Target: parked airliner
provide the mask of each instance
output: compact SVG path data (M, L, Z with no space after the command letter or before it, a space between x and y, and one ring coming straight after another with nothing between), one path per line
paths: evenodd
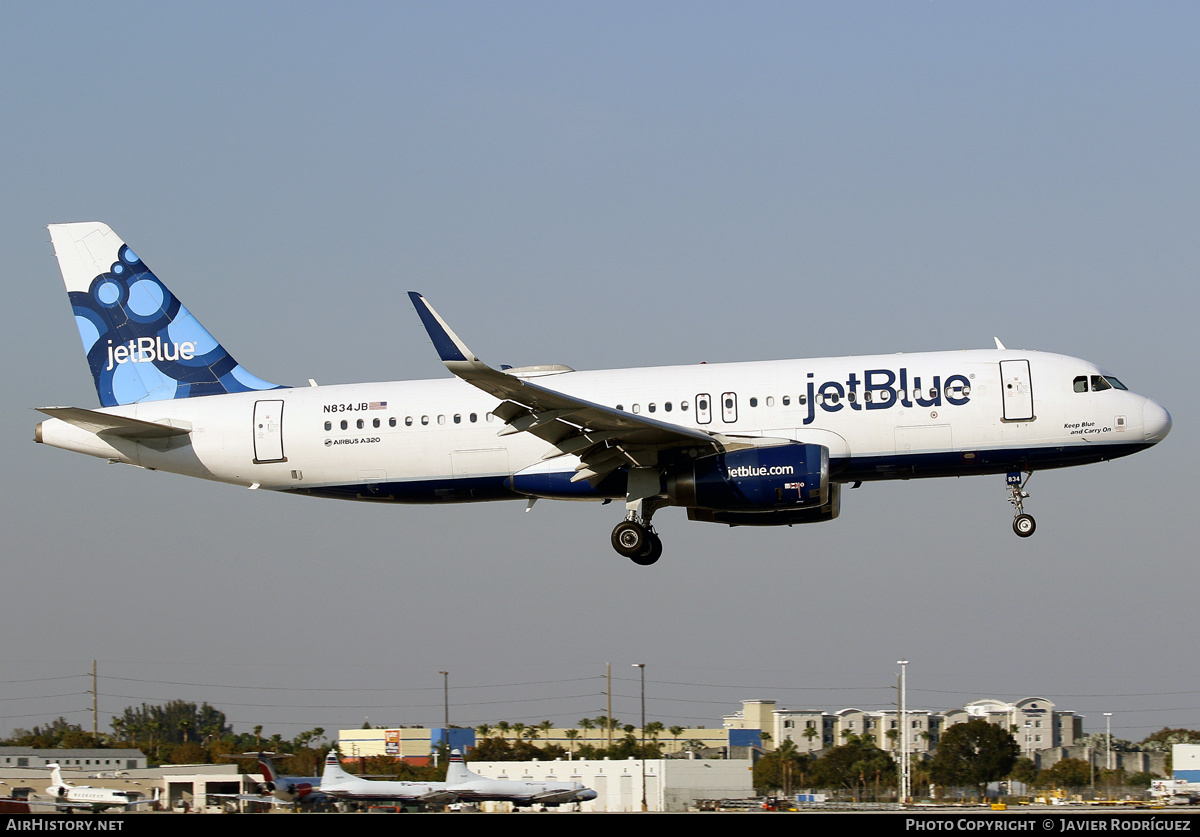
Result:
M511 802L515 807L527 807L538 804L550 807L593 800L597 797L597 792L576 781L543 781L516 779L489 779L468 769L460 752L453 749L448 766L445 787L459 799L470 802L499 801Z
M1036 522L1024 509L1026 480L1037 470L1101 462L1141 451L1164 439L1172 426L1168 411L1088 361L1056 354L1008 349L996 338L995 349L577 372L561 365L495 369L479 360L419 293L409 295L440 357L455 379L290 388L267 382L240 366L130 248L102 222L50 225L50 232L102 408L45 407L34 440L103 459L244 486L313 496L390 503L437 503L519 499L625 501L625 513L610 537L615 550L639 564L653 564L663 551L651 517L664 506L683 506L692 520L738 525L790 525L831 520L840 514L841 486L877 480L1004 474L1018 536L1031 536Z
M445 782L424 782L381 780L367 780L343 770L336 750L330 750L327 754L320 787L322 793L335 799L349 801L382 801L401 800L414 801L426 804L454 803L458 798L456 794L448 792Z

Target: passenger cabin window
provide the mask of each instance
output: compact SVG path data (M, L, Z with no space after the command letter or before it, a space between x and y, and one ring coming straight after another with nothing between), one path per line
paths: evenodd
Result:
M722 420L726 423L734 423L737 419L737 413L736 394L731 392L722 393Z
M324 429L329 432L332 428L332 423L328 421L327 420L324 424Z

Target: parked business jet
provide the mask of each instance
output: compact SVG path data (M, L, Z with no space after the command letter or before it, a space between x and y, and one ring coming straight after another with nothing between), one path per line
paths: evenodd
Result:
M1036 524L1024 508L1026 482L1033 471L1099 462L1138 452L1164 439L1172 426L1167 410L1090 362L1062 355L1006 349L997 338L996 349L578 372L561 365L495 369L479 360L419 293L409 295L437 351L456 379L291 388L261 380L239 365L109 226L93 222L49 227L102 408L45 407L34 440L107 460L245 486L323 497L398 503L470 502L503 499L624 500L626 513L611 534L614 549L639 564L653 564L663 551L651 517L664 506L683 506L691 520L740 525L790 525L831 520L840 514L841 486L879 480L1005 473L1015 533L1028 538Z
M349 773L342 768L336 750L330 750L326 757L324 770L320 784L321 792L338 800L359 801L377 801L406 800L430 804L457 802L457 795L448 791L446 783L376 780L367 780Z
M110 808L118 807L131 811L141 805L150 805L158 802L158 789L155 789L153 796L147 798L139 792L71 784L63 779L61 767L58 763L50 763L51 781L47 791L55 797L55 806L62 808L87 808L97 813Z
M552 807L565 804L588 801L596 798L597 792L578 782L558 782L500 779L489 779L468 769L460 752L453 749L447 770L446 789L464 801L476 802L489 801L507 801L518 807L527 807L538 804Z

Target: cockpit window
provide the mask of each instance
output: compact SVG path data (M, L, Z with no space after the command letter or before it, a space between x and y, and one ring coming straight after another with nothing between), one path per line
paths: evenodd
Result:
M1114 388L1120 390L1127 390L1127 387L1121 382L1113 376L1104 376L1104 380Z
M1088 376L1077 376L1073 382L1073 388L1075 393L1084 393L1088 391Z
M1092 391L1095 392L1103 391L1112 388L1111 384L1108 383L1103 376L1093 375L1091 377Z

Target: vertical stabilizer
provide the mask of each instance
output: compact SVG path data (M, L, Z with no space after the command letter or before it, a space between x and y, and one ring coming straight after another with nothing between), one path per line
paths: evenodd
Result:
M323 787L327 786L331 787L349 779L351 780L359 778L345 771L341 766L337 751L332 748L327 754L321 782Z
M106 224L95 222L49 225L51 237L101 404L106 407L144 402L278 388L243 369L120 238Z
M458 749L452 750L447 770L446 779L447 784L456 784L483 779L484 777L469 770L466 765L463 756Z

